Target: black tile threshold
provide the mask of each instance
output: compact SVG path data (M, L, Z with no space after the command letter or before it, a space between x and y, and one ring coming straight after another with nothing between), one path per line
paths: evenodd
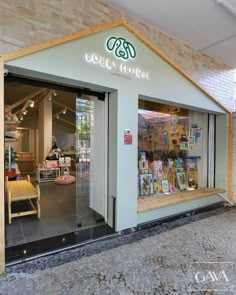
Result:
M25 243L18 245L14 246L10 246L5 249L6 264L13 262L17 263L18 262L22 262L26 261L31 258L41 255L42 256L46 254L48 255L52 252L62 251L75 245L80 245L85 242L89 243L91 241L96 240L107 235L114 233L114 230L105 224L81 230L83 229L77 231L56 236L36 241Z
M49 252L45 252L43 256L41 255L29 257L24 256L22 259L17 261L13 259L7 262L6 267L6 272L15 272L32 273L37 270L41 270L60 265L66 263L74 261L78 259L96 254L124 245L139 241L145 238L157 235L181 226L183 226L202 219L221 214L228 210L235 210L235 207L226 207L222 202L210 206L201 208L159 220L139 225L137 227L116 233L110 229L110 233L102 237L95 240L90 240L80 244L74 245L70 248L61 248L61 250Z

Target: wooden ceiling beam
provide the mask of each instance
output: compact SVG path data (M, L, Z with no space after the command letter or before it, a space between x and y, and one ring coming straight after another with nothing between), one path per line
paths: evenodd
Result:
M47 89L44 90L44 91L40 93L40 94L34 101L35 105L34 108L36 108L41 101L46 98L51 91ZM27 100L24 106L17 112L15 113L18 113L18 117L21 117L22 116L24 111L29 107L30 110L31 108L30 109L29 104L28 100Z
M11 111L15 108L27 101L30 100L37 95L45 91L47 89L45 88L38 90L28 95L14 103L15 104L5 106L5 112L9 112Z
M65 105L58 102L55 102L53 99L52 101L53 103L57 105L63 107L61 108L66 109L74 113L76 113L75 109L73 109ZM61 113L60 111L59 113Z

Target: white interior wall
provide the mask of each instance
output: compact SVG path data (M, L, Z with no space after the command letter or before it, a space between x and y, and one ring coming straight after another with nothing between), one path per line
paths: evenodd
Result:
M5 147L8 147L10 143L10 146L17 152L21 152L22 150L22 139L21 137L16 141L12 142L8 143L10 142L5 142Z
M39 130L37 129L33 130L35 129L29 129L29 152L35 153L34 154L34 158L36 166L38 165L39 161ZM36 147L35 145L36 142ZM36 135L35 133L36 131Z
M39 161L42 162L46 157L49 153L52 147L52 101L45 99L40 103L39 108L39 143L40 141L39 150Z

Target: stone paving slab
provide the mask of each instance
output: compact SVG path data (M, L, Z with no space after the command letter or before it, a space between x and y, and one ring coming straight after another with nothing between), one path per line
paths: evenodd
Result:
M236 294L236 208L221 208L207 214L187 218L189 222L180 219L164 225L164 229L160 230L163 225L109 240L61 253L57 255L46 257L19 265L8 267L6 274L0 278L0 294L7 295L43 294L100 295L112 294L116 295L177 294L181 295L188 294ZM109 250L108 244L112 244ZM94 248L97 250L96 255Z

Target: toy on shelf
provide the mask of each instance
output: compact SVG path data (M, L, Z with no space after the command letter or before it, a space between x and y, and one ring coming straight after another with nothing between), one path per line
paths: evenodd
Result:
M148 173L148 161L146 160L146 156L145 152L141 152L140 154L139 167L139 173L141 174Z

